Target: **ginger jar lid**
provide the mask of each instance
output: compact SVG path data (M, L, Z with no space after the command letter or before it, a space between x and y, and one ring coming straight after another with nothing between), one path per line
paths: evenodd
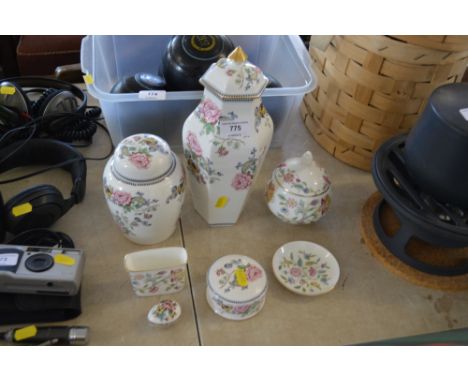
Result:
M330 187L331 183L324 169L319 167L313 159L311 152L307 151L300 157L289 158L275 169L273 175L280 186L288 192L300 196L318 196L328 191Z
M236 255L232 254L221 257L213 263L208 272L207 279L208 287L217 295L229 302L240 303L248 302L257 298L266 292L267 286L267 279L265 271L259 263L249 257L242 255Z
M171 174L175 168L176 162L168 144L158 136L150 134L137 134L128 137L120 142L115 151L113 158L112 169L116 175L126 181L141 182L157 181Z
M212 65L200 79L201 84L210 90L220 98L224 100L247 100L260 97L263 91L268 84L269 80L258 67L247 61L247 56L241 47L237 47L227 58L222 58Z

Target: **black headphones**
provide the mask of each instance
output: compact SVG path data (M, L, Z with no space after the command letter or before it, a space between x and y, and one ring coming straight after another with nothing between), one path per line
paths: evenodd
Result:
M31 121L37 121L37 132L34 137L47 137L69 142L76 140L90 140L98 127L92 122L99 117L101 110L96 107L87 107L87 96L82 90L70 83L58 80L39 77L24 77L7 78L0 80L0 135ZM23 135L17 134L15 139L24 139L27 132L23 130ZM30 94L36 95L31 97Z
M0 191L0 242L3 242L6 232L17 234L24 231L36 228L45 228L50 226L68 211L73 205L82 201L85 195L86 183L86 161L81 153L66 143L48 139L31 139L27 141L17 141L0 150L0 158L7 158L0 162L0 173L19 167L35 164L62 168L71 174L73 185L70 197L65 199L60 191L55 186L49 185L39 185L23 190L4 204L2 196ZM6 183L10 181L2 181Z

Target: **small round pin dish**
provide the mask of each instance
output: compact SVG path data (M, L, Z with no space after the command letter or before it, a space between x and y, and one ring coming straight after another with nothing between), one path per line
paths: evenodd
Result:
M293 241L285 244L277 250L273 257L272 264L274 273L279 282L286 288L291 291L298 294L308 296L317 296L331 291L335 286L338 281L340 275L340 271L338 263L334 256L325 248L313 242L301 241Z
M160 326L166 326L174 323L180 317L181 313L181 309L180 305L177 301L170 299L162 300L151 308L149 312L147 317L149 322L155 325Z

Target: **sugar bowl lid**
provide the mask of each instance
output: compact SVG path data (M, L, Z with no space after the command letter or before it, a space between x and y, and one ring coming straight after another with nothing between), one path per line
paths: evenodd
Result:
M227 58L222 58L212 65L200 79L200 83L207 88L215 93L219 98L227 100L236 100L251 99L259 97L267 85L269 80L258 67L247 61L247 55L241 47L236 47Z
M317 196L327 191L330 187L331 183L324 169L319 167L314 160L311 152L307 151L300 157L289 158L275 169L273 175L276 180L282 188L284 188L287 192L301 196Z
M112 168L118 176L127 181L142 182L154 181L169 175L174 170L176 163L174 156L170 149L169 145L161 138L155 135L147 134L138 134L127 137L120 142L115 151L113 158Z
M267 288L267 279L265 271L259 263L252 259L246 256L233 254L221 257L213 263L208 272L207 278L208 286L213 292L227 301L234 302L246 302L255 299L264 293Z

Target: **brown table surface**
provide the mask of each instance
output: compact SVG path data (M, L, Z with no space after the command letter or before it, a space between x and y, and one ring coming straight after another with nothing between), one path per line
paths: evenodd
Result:
M173 325L166 328L156 328L147 324L146 315L151 306L159 301L161 297L136 297L131 288L128 276L123 266L123 257L126 253L147 248L132 243L125 239L112 220L104 199L101 179L105 161L88 161L87 192L84 202L74 207L51 228L71 234L77 247L84 249L86 257L82 294L83 314L65 325L88 325L91 330L91 345L335 345L358 343L445 330L468 326L468 292L446 293L415 286L393 275L371 256L361 241L359 226L361 209L365 200L376 190L370 174L350 167L336 160L317 145L297 115L281 148L270 150L245 208L237 224L231 227L210 228L194 210L189 191L183 208L179 228L170 238L154 247L176 246L185 245L189 255L188 269L190 280L185 289L172 297L178 300L182 307L182 317ZM333 192L331 210L321 221L311 225L297 226L285 224L272 215L264 202L263 193L264 186L274 167L283 159L301 154L307 150L311 150L317 162L326 168L332 181ZM240 322L223 319L212 312L205 299L205 275L211 263L221 256L231 253L245 254L259 261L267 271L269 286L265 307L256 317ZM319 297L306 297L293 294L278 283L273 274L271 264L273 253L284 243L297 240L313 241L328 248L338 260L341 270L340 280L333 291ZM69 176L59 169L27 180L1 187L5 200L28 186L43 182L55 184L66 196L72 187ZM83 151L89 155L98 155L108 148L105 135L99 131L92 147Z

